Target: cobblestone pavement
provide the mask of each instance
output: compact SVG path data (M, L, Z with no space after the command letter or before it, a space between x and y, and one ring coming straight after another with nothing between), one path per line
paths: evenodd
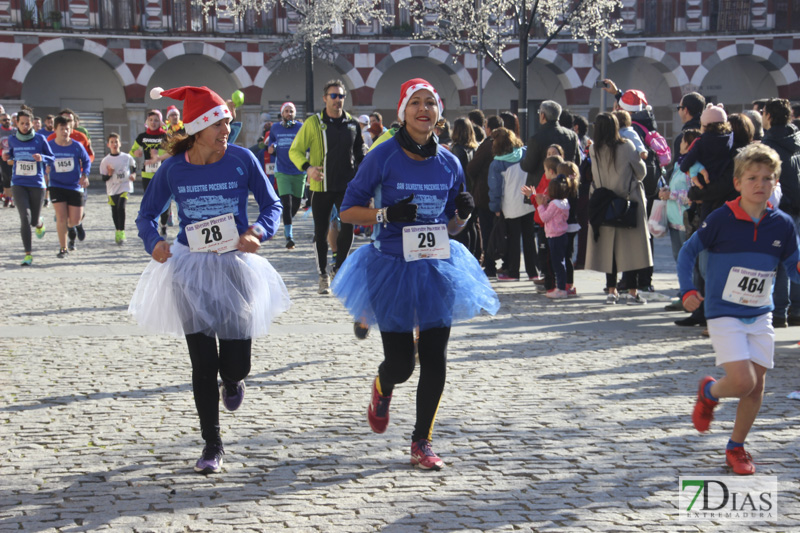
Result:
M295 304L277 320L269 337L256 341L245 405L234 414L222 413L226 454L223 474L205 477L191 471L202 447L191 393L188 355L183 340L142 334L126 313L129 299L148 258L132 228L140 197L134 196L128 208L129 243L117 247L103 190L92 189L85 223L88 237L68 259L58 260L53 208L43 210L49 233L41 240L34 239L34 267L23 268L18 216L12 209L0 209L0 270L3 280L0 358L0 531L295 531L299 532L536 531L788 531L800 526L798 472L800 403L785 396L800 386L798 328L779 330L775 371L770 372L764 406L748 442L761 474L779 477L779 517L767 522L688 522L678 520L678 476L727 475L723 451L733 423L733 402L723 400L710 434L700 435L691 427L690 414L698 378L714 370L710 343L696 329L676 328L671 322L682 315L663 311L663 301L642 306L604 306L601 274L582 271L575 274L580 299L553 302L536 293L529 282L495 284L503 306L496 317L483 316L453 329L449 350L448 382L435 429L435 448L448 465L442 472L419 472L408 465L415 382L397 386L388 433L371 434L364 418L371 382L381 358L381 339L374 331L365 342L354 339L351 320L335 297L317 295L309 217L297 221L298 249L286 251L280 237L260 250L283 275ZM668 241L657 241L657 288L672 295L677 287Z

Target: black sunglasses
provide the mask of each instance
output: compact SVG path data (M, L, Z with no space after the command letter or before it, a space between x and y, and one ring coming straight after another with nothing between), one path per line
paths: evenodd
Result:
M328 93L328 96L332 99L344 99L346 95L345 94L333 93Z
M685 106L679 105L675 108L679 111L682 109L685 109Z

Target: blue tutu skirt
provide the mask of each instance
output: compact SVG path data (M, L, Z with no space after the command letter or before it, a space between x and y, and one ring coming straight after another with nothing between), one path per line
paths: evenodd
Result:
M151 260L140 279L128 309L142 328L149 332L182 336L187 334L200 333L226 340L239 339L251 339L266 335L273 319L291 306L288 292L280 276L266 259L257 255L235 251L222 254L190 252L188 247L175 241L171 246L172 257L162 264Z
M501 304L475 257L460 243L450 240L451 257L446 260L422 260L407 262L401 257L383 253L372 245L362 246L348 257L337 273L331 288L355 319L370 325L377 324L382 332L407 332L418 326L423 330L439 327L449 327L454 323L472 318L483 309L494 316Z

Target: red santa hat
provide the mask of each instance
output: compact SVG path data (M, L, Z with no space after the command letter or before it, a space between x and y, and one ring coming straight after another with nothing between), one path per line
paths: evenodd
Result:
M291 102L286 102L282 104L280 112L282 114L284 110L288 107L289 107L295 110L296 113L296 108L294 104Z
M188 135L195 135L207 127L225 118L231 118L231 113L225 101L218 94L206 87L185 86L166 90L159 87L153 88L150 92L150 97L155 100L159 99L164 96L177 100L184 101L183 112L184 117L183 121L185 129Z
M644 92L637 90L627 90L622 96L619 101L619 106L624 110L631 112L641 111L649 107Z
M166 115L168 119L172 114L176 114L180 117L180 112L178 109L175 105L172 105L167 108Z
M398 117L402 122L404 119L404 114L406 106L412 95L419 90L428 90L433 94L437 101L439 109L439 116L441 117L444 109L442 101L434 87L427 81L421 78L417 78L406 81L401 87L400 99L398 105Z

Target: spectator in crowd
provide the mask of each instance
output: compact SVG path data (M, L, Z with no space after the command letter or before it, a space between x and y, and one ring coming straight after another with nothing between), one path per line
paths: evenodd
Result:
M800 227L800 132L791 122L792 111L788 99L774 98L767 102L762 113L765 132L762 143L776 151L781 161L780 181L782 197L779 208L791 217L796 228ZM774 297L773 326L780 327L800 325L800 285L789 282L786 271L779 266L775 280Z
M616 275L618 271L636 272L654 264L648 237L646 207L642 181L646 173L646 166L631 142L621 138L616 118L610 113L601 113L595 118L593 141L590 151L594 189L593 197L602 188L608 189L618 196L627 197L636 202L636 226L632 228L620 228L597 224L593 220L588 242L586 268L606 273L607 304L616 304L619 300L616 283ZM636 283L628 287L629 294L628 303L635 304L647 303L638 292Z
M544 173L544 161L548 147L552 144L558 144L564 149L566 161L571 161L580 164L580 153L578 136L575 132L559 125L558 120L561 113L561 107L558 103L551 100L545 100L539 105L538 116L540 126L539 131L528 139L526 154L521 164L521 169L528 173L528 179L527 184L536 187Z
M750 109L742 111L742 115L746 116L750 119L753 124L754 130L754 134L753 139L760 142L763 137L764 133L763 126L763 118L760 112Z

